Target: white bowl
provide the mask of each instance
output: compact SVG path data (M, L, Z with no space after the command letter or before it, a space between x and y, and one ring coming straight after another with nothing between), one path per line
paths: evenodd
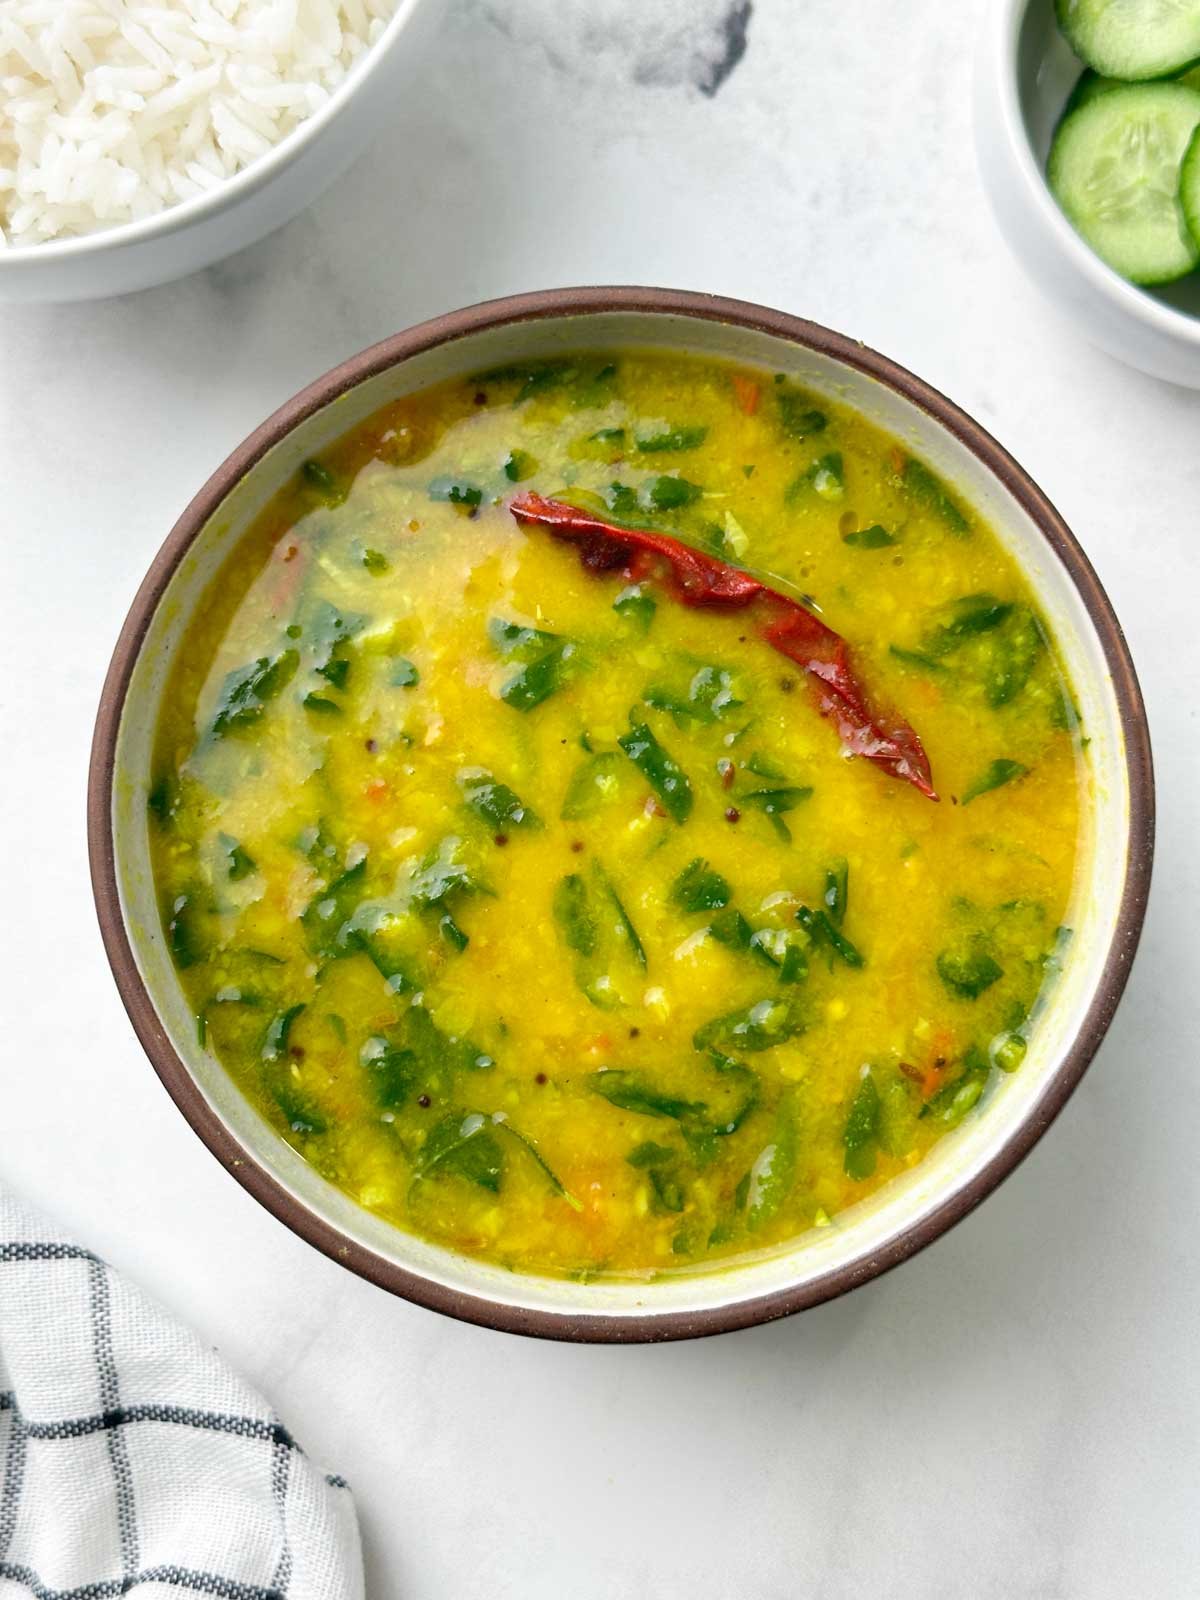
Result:
M1174 383L1200 388L1200 273L1160 289L1142 289L1127 282L1101 260L1079 236L1059 208L1045 180L1045 164L1053 131L1082 66L1056 27L1053 0L994 0L984 8L976 61L975 110L977 152L984 185L1010 248L1040 291L1091 342L1134 367Z
M291 219L345 172L388 112L415 38L414 21L436 15L434 0L399 0L381 38L357 62L327 102L266 154L210 192L178 204L148 218L81 236L0 250L0 302L58 302L115 296L178 278L242 249Z
M1049 502L994 440L953 404L889 360L815 324L739 302L658 289L578 289L523 296L454 313L401 334L346 362L285 405L231 456L182 514L138 593L114 654L97 721L89 793L89 843L100 924L119 988L150 1060L187 1119L234 1176L290 1227L346 1266L419 1303L484 1325L566 1339L624 1341L685 1337L767 1320L841 1293L910 1256L971 1209L1018 1163L1061 1109L1102 1038L1124 985L1144 914L1153 842L1153 782L1145 713L1123 636L1094 571ZM1081 863L1069 918L1076 936L1020 1070L996 1086L981 1109L940 1141L924 1162L824 1228L737 1264L667 1273L658 1281L569 1281L508 1271L392 1227L332 1186L273 1130L197 1040L195 1025L164 940L150 860L147 815L154 727L186 625L231 549L287 476L388 401L445 380L523 359L624 346L659 347L736 360L787 373L853 407L920 454L989 520L1030 581L1061 649L1090 739L1091 788Z

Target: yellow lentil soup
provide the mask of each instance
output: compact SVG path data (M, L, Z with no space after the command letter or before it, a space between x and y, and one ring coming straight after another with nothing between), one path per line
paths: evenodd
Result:
M972 508L909 452L849 411L776 375L652 352L620 351L481 373L395 402L296 474L242 541L190 626L164 701L148 808L165 935L205 1044L272 1126L332 1183L395 1225L516 1269L556 1274L651 1274L776 1246L815 1228L915 1164L1019 1066L1064 947L1086 777L1073 695L1022 574Z

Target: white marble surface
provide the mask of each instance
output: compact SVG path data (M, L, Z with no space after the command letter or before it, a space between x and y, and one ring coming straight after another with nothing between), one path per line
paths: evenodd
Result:
M697 90L720 54L712 1L460 0L375 148L315 210L244 256L183 283L116 303L6 312L0 320L0 563L4 669L0 677L3 1103L0 1171L191 1321L269 1394L312 1452L347 1475L358 1493L372 1600L551 1600L840 1600L871 1593L934 1600L1174 1600L1200 1584L1196 1069L1200 880L1192 821L1199 786L1200 398L1123 370L1061 329L1016 273L983 206L971 150L968 64L978 8L917 0L756 0L745 57L713 97ZM823 320L907 362L982 418L1040 480L1085 541L1127 627L1149 701L1160 777L1159 869L1142 953L1111 1036L1062 1120L1004 1188L947 1239L885 1280L787 1323L686 1347L593 1350L540 1345L454 1325L362 1284L286 1233L224 1174L183 1123L143 1060L100 950L86 875L83 796L91 717L109 650L136 583L182 503L244 433L297 387L354 349L426 315L496 293L581 281L654 281L751 297Z

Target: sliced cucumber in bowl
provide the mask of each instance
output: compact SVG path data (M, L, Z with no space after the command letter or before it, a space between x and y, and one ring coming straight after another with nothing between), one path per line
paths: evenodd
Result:
M1127 82L1173 77L1200 60L1200 0L1055 0L1058 25L1077 55L1098 74Z
M1180 203L1188 229L1196 246L1200 251L1200 126L1194 133L1185 153L1180 172Z
M1178 83L1136 83L1098 90L1063 118L1055 134L1047 166L1049 185L1068 219L1096 253L1125 278L1142 285L1168 283L1190 272L1200 263L1200 246L1190 230L1180 198L1180 167L1200 121L1200 91Z

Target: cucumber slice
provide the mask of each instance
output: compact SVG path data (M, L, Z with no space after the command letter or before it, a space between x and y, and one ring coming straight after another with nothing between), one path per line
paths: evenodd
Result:
M1059 119L1060 124L1072 112L1094 99L1115 89L1127 86L1123 80L1103 76L1086 67L1077 80L1073 89L1064 106ZM1200 68L1192 68L1173 81L1200 90Z
M1180 201L1186 223L1193 240L1200 251L1200 126L1189 143L1182 163L1180 177Z
M1056 0L1056 15L1060 29L1081 59L1098 74L1127 81L1138 81L1171 76L1200 61L1200 0Z
M1065 118L1054 136L1047 167L1049 184L1065 214L1092 249L1121 275L1138 284L1166 283L1191 271L1200 261L1200 250L1187 225L1179 196L1179 168L1200 118L1200 92L1180 84L1125 85L1100 94Z
M1122 81L1100 75L1090 68L1085 68L1076 83L1064 107L1060 120L1063 120L1074 111L1116 88L1122 87Z

